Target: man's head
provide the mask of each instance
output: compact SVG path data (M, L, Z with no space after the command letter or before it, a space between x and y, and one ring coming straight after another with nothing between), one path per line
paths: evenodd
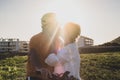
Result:
M41 20L41 21L43 32L51 32L55 30L58 26L57 17L56 19L56 14L54 13L46 13L45 16L44 14Z

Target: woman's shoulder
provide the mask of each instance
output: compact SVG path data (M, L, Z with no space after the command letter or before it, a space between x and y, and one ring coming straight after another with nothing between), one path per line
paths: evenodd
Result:
M70 43L64 47L69 48L77 47L76 46L76 44L74 43Z
M69 44L63 47L60 51L61 52L67 52L74 47L76 46L72 43Z

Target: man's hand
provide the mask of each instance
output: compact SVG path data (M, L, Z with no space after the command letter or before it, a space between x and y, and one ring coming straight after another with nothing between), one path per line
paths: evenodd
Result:
M42 69L37 69L36 73L39 74L40 74L40 78L43 80L50 80L51 77L52 79L52 73L48 70L44 68L40 68Z

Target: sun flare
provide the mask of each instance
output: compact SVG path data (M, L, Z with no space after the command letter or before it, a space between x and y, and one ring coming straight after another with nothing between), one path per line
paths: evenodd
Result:
M57 1L51 2L47 5L47 9L49 9L49 11L47 11L47 12L51 11L49 12L53 12L56 13L58 21L62 29L64 25L68 22L76 22L77 21L78 23L78 15L76 18L76 14L78 14L75 12L78 12L76 5L72 4L76 2L71 0L66 0L62 1L64 0L61 0ZM52 5L53 6L54 6L54 8L52 7L51 9L51 3Z

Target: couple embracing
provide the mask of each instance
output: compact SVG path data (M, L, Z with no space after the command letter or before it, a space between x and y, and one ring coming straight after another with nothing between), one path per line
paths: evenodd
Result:
M33 36L30 41L29 46L30 51L29 51L28 55L27 68L26 66L27 72L27 76L26 80L80 80L80 73L79 75L80 67L80 57L78 48L75 42L77 38L80 34L81 30L80 31L80 27L78 24L70 22L65 25L63 29L60 29L60 28L56 19L56 14L54 13L48 13L44 15L41 20L42 28L42 32L39 33ZM63 35L61 36L61 31Z

